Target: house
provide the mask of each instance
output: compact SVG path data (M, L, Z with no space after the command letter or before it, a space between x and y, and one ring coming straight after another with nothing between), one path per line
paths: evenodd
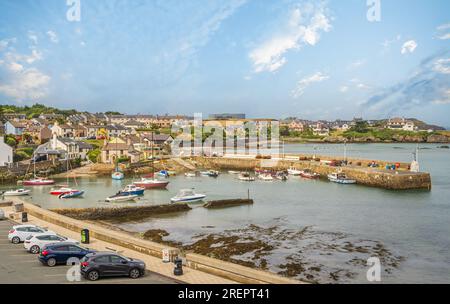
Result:
M53 113L49 114L41 114L39 117L39 118L47 120L52 121L59 119L63 119L64 117L64 115L60 114L56 114Z
M288 126L289 130L294 131L303 132L305 127L304 124L299 121L295 120L294 120L288 124Z
M17 121L21 121L26 119L27 118L25 114L13 113L3 113L2 115L6 120Z
M55 123L51 129L53 133L57 135L57 137L74 137L75 135L75 127L67 124L60 124L57 122L55 122Z
M13 148L9 146L9 145L5 143L4 138L3 136L0 136L0 166L6 166L9 164L13 163Z
M153 132L148 132L150 133L146 133L142 134L142 138L144 142L146 142L148 147L156 147L161 148L166 145L170 145L173 141L174 140L172 136L167 134L156 134Z
M413 121L406 121L402 128L405 131L416 131L417 128L416 127Z
M13 120L8 120L5 124L5 134L10 135L12 135L21 136L26 128L26 127L23 123Z
M47 156L47 159L67 159L65 158L74 159L79 159L85 160L87 156L87 153L93 149L92 145L66 137L58 137L54 133L52 139L46 143L39 146L35 151L35 155L40 156Z
M407 120L404 118L390 118L385 126L389 129L395 130L412 131L416 131L417 129L413 121L409 120Z
M34 125L30 127L29 127L26 132L32 137L33 141L33 142L37 143L42 144L46 142L52 138L52 132L50 128L46 126L41 127L41 126Z
M129 158L132 163L138 162L141 157L141 152L137 151L132 145L128 143L124 140L118 137L116 137L109 141L105 141L104 145L101 150L101 162L103 163L114 164L117 159L126 157Z
M330 130L328 126L323 123L319 122L318 123L310 125L310 127L312 130L314 135L317 136L329 136L330 132Z
M30 120L33 125L42 127L47 126L50 128L53 126L53 123L45 119L39 118L34 118Z
M139 129L145 128L147 126L144 123L136 121L137 120L129 120L123 124L124 127L134 129L134 130Z
M104 127L104 128L106 132L106 136L109 138L125 136L126 134L130 134L130 129L125 127L125 126L113 124L114 125L108 125Z

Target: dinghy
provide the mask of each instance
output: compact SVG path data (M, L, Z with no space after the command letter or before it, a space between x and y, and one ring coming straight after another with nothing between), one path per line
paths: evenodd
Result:
M60 199L64 199L75 198L80 197L84 195L84 191L80 190L76 190L66 193L64 193L60 195L59 196Z

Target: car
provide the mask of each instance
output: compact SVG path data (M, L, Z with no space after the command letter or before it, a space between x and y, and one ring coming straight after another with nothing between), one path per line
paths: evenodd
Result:
M46 245L64 242L70 242L70 243L78 245L79 243L78 241L71 239L55 234L43 233L39 233L41 234L32 235L27 238L24 242L24 247L27 251L31 253L36 254L40 253L41 248L42 248Z
M102 277L124 276L128 276L133 279L137 279L145 274L146 265L143 261L126 257L112 252L98 252L87 254L80 262L80 271L84 278L91 281L95 281Z
M12 227L8 234L8 240L15 244L18 244L25 241L28 237L36 234L45 233L52 234L56 234L55 232L33 225L17 225Z
M86 254L97 252L94 250L88 249L72 243L68 242L63 242L59 243L46 245L42 248L38 258L41 263L50 267L53 267L59 264L68 264L69 260L74 259L81 260Z

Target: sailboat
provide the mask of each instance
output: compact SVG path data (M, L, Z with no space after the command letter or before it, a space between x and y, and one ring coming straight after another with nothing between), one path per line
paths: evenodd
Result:
M124 173L120 171L119 167L119 163L117 159L116 164L116 166L114 171L111 176L112 179L115 180L123 180L124 178ZM117 154L117 137L115 142L116 148L116 156Z
M159 180L154 176L151 178L143 178L139 181L135 182L133 182L134 185L147 189L165 189L169 183L169 181L165 180ZM152 172L155 172L154 163L153 135L153 131L152 134L152 158L151 156L152 164Z
M55 188L51 189L50 194L58 196L60 198L70 198L79 197L83 195L84 191L76 189L71 188L68 186L69 184L69 178L68 173L69 171L70 161L67 154L66 156L67 158L66 181L67 185L62 185L61 184L60 188ZM77 183L75 177L74 178L75 185L77 185Z
M33 174L34 178L23 182L23 185L30 186L39 186L52 185L56 182L54 180L50 179L48 179L36 176L36 159L34 153L31 161L33 162Z

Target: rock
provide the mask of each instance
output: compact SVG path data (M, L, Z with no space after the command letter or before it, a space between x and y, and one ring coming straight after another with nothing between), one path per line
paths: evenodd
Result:
M444 135L432 134L434 135L429 135L426 140L429 143L448 143L450 142L450 138L448 136Z

